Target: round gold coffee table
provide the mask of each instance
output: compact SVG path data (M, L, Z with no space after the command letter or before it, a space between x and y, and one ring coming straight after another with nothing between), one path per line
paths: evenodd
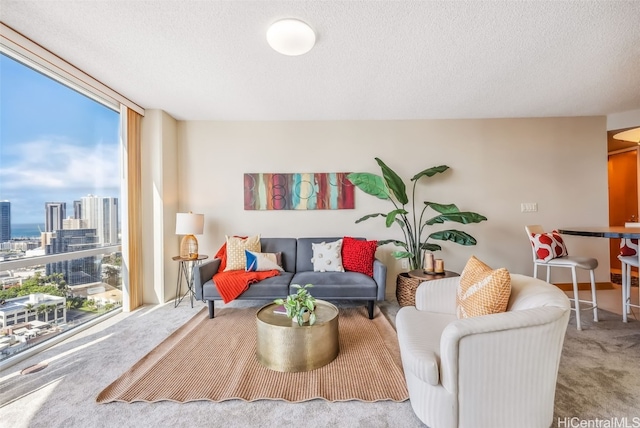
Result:
M283 372L298 372L314 370L327 364L334 360L339 352L338 319L338 309L331 303L316 299L316 321L314 325L297 326L284 314L273 312L279 305L271 303L260 308L256 314L257 330L257 359L264 366L272 370Z

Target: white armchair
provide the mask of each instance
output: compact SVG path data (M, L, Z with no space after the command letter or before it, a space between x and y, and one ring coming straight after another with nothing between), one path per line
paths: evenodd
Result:
M400 309L395 320L404 371L412 407L418 417L430 428L463 427L484 428L517 427L548 427L553 423L554 401L558 368L570 312L570 302L566 294L554 286L538 279L511 273L511 294L506 312L458 320L456 313L456 293L459 277L426 282L420 285L416 292L416 306L407 306Z

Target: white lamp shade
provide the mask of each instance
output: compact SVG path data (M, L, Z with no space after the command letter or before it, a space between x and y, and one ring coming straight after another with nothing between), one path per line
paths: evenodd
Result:
M204 214L182 213L177 213L176 220L176 235L200 235L203 233L204 223Z
M304 22L296 19L283 19L273 23L269 28L267 32L267 40L270 46L276 51L284 55L293 56L301 55L306 53L312 49L316 40L316 35L312 28Z

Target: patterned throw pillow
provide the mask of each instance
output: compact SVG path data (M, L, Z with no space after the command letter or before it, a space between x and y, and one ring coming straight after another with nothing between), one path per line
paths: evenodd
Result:
M474 256L472 256L466 265L461 275L457 292L456 300L457 306L457 317L460 319L491 314L505 312L507 307L511 291L510 275L508 271L504 268L494 270Z
M224 271L239 270L245 270L246 262L245 250L257 252L261 252L260 235L243 238L232 236L226 236L226 266Z
M311 260L315 272L344 272L341 254L343 240L339 238L339 240L327 243L324 242L320 243L312 243L313 256Z
M343 237L342 256L342 260L345 271L350 271L359 272L367 275L373 278L373 264L377 247L377 241L366 241L360 240L350 237Z
M280 260L281 256L281 253L261 253L245 250L246 261L246 265L245 269L247 272L252 271L265 271L274 270L283 271Z
M622 238L620 244L620 256L636 256L639 250L638 239L626 239Z
M555 258L567 256L568 252L565 244L562 238L558 232L554 230L550 233L535 234L531 234L530 239L531 243L534 248L538 260L546 262Z

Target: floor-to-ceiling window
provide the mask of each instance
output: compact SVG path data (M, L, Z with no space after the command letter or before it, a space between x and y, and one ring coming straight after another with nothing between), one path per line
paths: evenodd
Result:
M0 197L0 351L0 361L121 307L123 299L121 236L123 214L120 209L121 185L120 106L106 101L20 57L0 53Z

